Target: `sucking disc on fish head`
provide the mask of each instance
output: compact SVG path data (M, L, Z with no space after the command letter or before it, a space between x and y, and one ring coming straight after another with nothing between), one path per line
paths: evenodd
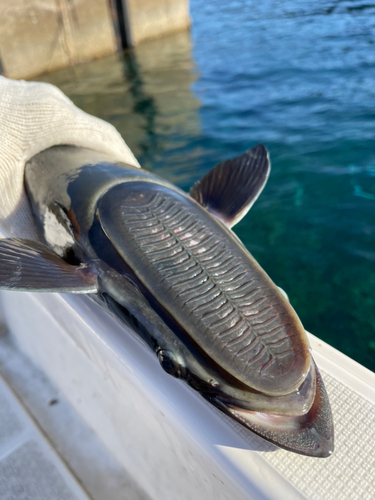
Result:
M161 305L176 321L198 347L217 366L238 382L265 394L274 395L288 394L299 387L307 375L311 361L307 337L298 317L286 299L255 260L234 237L233 233L190 198L182 192L154 182L136 181L117 185L106 192L98 203L97 215L104 231L118 252L140 280Z

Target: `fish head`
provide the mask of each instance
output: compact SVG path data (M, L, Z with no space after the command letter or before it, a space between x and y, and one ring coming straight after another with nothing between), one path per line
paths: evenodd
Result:
M308 374L300 386L288 394L280 396L272 396L261 393L231 377L219 366L210 363L191 353L183 353L183 349L170 350L160 349L157 354L160 365L167 374L184 381L195 390L199 392L204 399L223 413L235 420L244 427L255 433L277 446L293 452L312 457L323 458L329 457L334 452L334 442L333 421L328 396L321 375L312 357Z
M158 338L156 352L161 366L165 372L186 382L217 408L253 431L280 447L311 456L328 456L333 448L332 418L327 397L321 377L312 359L308 340L302 324L288 301L255 260L222 223L184 194L173 188L158 183L139 181L115 186L104 195L98 205L98 217L104 232L124 261L133 270L166 321L175 326L172 336L155 334Z

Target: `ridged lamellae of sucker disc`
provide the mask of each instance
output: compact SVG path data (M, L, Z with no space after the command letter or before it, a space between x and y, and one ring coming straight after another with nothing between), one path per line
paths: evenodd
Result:
M300 344L300 322L285 300L280 300L280 293L255 261L232 236L229 240L223 230L217 231L218 222L210 215L203 214L201 209L175 192L157 184L144 186L145 182L136 182L130 187L126 183L111 189L109 200L104 196L99 206L99 211L102 224L120 253L165 308L174 315L180 324L192 338L210 357L241 382L266 392L269 386L273 392L276 384L282 391L299 381L305 361ZM122 234L113 234L110 217L117 225L121 218ZM111 213L106 215L106 205L110 201Z

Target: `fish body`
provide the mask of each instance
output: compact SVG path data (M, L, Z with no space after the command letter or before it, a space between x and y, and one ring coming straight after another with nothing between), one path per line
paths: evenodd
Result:
M190 195L155 175L87 149L64 146L45 150L27 163L25 171L25 186L40 234L41 244L12 239L4 248L23 255L25 281L11 282L0 275L0 287L11 289L31 289L42 291L69 291L73 293L93 293L123 320L131 316L139 326L139 335L156 353L162 367L167 373L184 380L218 408L247 427L281 447L311 456L327 456L333 451L333 424L327 395L319 372L312 359L307 338L300 320L288 301L230 229L248 210L262 190L269 173L268 154L263 146L258 146L238 159L220 164L191 189ZM44 284L36 279L31 268L33 251L37 253L46 274ZM56 276L60 271L60 285L56 287Z

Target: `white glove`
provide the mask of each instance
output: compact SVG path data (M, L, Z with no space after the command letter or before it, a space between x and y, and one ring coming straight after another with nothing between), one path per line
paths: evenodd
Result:
M36 154L54 145L67 144L90 148L108 155L130 164L139 166L138 162L115 128L111 125L80 110L58 89L51 84L10 80L0 75L0 228L6 236L13 236L32 239L37 239L35 226L25 191L23 179L25 163Z

